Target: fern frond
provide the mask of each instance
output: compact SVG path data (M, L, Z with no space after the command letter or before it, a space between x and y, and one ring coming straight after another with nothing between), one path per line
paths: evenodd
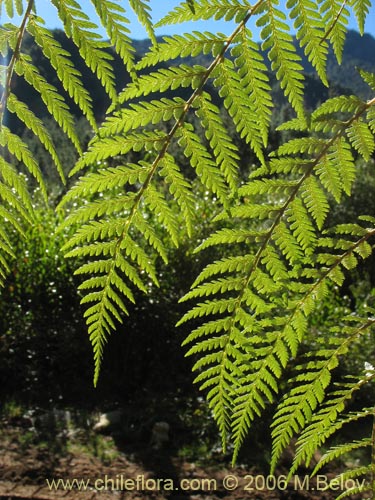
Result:
M322 16L322 22L327 28L325 36L330 42L333 48L336 58L341 65L342 60L342 56L346 34L349 16L350 14L348 9L346 8L345 3L340 0L325 0L320 3L320 12Z
M28 25L28 31L34 38L36 42L41 48L45 57L49 60L64 88L80 109L87 119L94 130L97 128L95 119L92 108L92 100L90 94L84 86L81 79L81 75L74 65L70 58L70 54L62 48L60 43L54 39L51 32L33 19Z
M267 73L267 69L258 45L252 40L250 31L244 27L236 39L237 45L232 49L231 53L234 58L234 62L241 80L241 84L247 95L253 111L256 116L257 122L262 138L264 146L267 146L269 126L273 105L271 95L271 89Z
M93 3L103 26L105 28L110 40L116 51L120 56L129 72L133 71L135 62L134 60L135 50L132 45L132 41L129 36L130 30L127 25L131 22L125 16L126 11L118 2L118 0L104 0L92 0Z
M290 264L293 265L302 260L304 255L303 249L301 247L296 237L289 228L284 222L280 222L274 230L272 237L274 243L285 257Z
M184 177L174 159L171 155L166 154L160 163L161 168L159 171L159 175L163 177L168 185L171 194L177 202L182 212L188 233L188 235L192 235L193 222L195 215L195 200L192 191L192 187L188 180Z
M127 154L130 150L139 151L143 149L147 151L158 150L165 140L166 134L158 130L153 132L146 132L133 134L129 134L125 136L115 136L105 137L94 140L88 150L77 162L69 174L71 177L84 168L91 165L97 165L109 158Z
M52 140L48 131L41 120L28 108L26 104L19 100L14 94L10 94L7 102L8 110L16 115L38 138L42 144L49 153L62 179L64 179L63 167Z
M156 124L162 121L167 121L173 118L178 119L181 115L186 104L184 100L178 97L172 99L162 98L159 101L155 100L148 102L142 102L135 104L130 102L129 108L120 110L113 115L108 117L101 126L100 133L100 137L108 137L120 134L124 134L130 130L135 129L141 126L145 126L150 123Z
M6 12L9 18L13 18L15 13L14 8L15 6L16 8L16 13L20 16L22 15L23 11L23 4L22 0L2 0L0 3L0 16L3 3L5 3Z
M375 90L375 74L361 69L360 68L359 72L362 78L370 87L374 92Z
M374 320L369 319L357 327L345 326L342 336L338 335L338 328L333 328L330 346L311 353L306 363L296 368L300 373L293 381L296 385L286 394L279 405L272 424L273 430L272 434L273 438L272 471L275 468L277 461L293 435L303 430L301 435L297 442L297 450L290 473L294 473L299 465L304 461L308 463L316 449L332 434L344 424L337 420L338 414L345 409L345 402L351 398L354 392L368 381L361 379L355 383L343 385L341 390L333 392L328 398L324 395L331 379L331 371L339 364L339 357L347 353L353 343L357 341L367 330L373 326ZM319 410L315 411L325 397L326 400ZM308 361L314 355L314 361Z
M339 202L341 198L343 188L339 168L337 168L342 166L338 162L335 152L331 152L330 155L323 156L321 160L318 164L316 168L316 173L318 176L320 181L326 190L335 198L336 202Z
M26 143L24 143L18 135L12 133L8 128L3 125L0 131L0 146L7 148L12 155L22 162L30 173L37 181L46 200L47 198L47 193L45 183L38 164L28 147Z
M373 134L366 123L361 120L355 120L351 125L347 131L347 134L352 145L358 152L362 156L365 161L369 161L375 149L375 145L374 138Z
M318 180L314 176L310 176L306 181L302 190L301 194L305 205L307 209L310 213L315 221L317 225L318 229L322 229L324 222L329 211L329 204L326 196Z
M31 199L28 189L26 180L24 176L19 174L17 170L13 165L9 163L0 155L0 173L1 177L6 184L15 191L22 202L25 208L29 215L33 218L33 214L34 210Z
M370 438L365 438L360 441L355 440L349 443L345 443L337 446L332 447L328 452L324 454L320 461L319 468L323 467L326 464L330 462L335 459L340 458L341 456L351 452L354 450L362 448L371 446L372 443ZM337 482L339 476L336 479Z
M119 103L123 104L126 101L155 92L164 92L167 90L174 90L181 87L191 87L194 89L200 85L207 70L205 67L198 65L192 67L182 64L178 66L165 69L160 69L147 75L143 75L138 78L136 82L130 84L119 94Z
M252 104L248 102L248 96L242 86L241 79L235 70L233 63L227 59L226 59L213 71L214 85L220 88L219 93L223 99L223 103L232 119L240 136L249 144L261 163L265 163L263 151L263 139L264 135L263 131L259 129L259 122L257 116L257 109L253 109Z
M316 242L316 236L314 228L306 208L300 198L296 197L290 205L286 213L287 219L294 236L304 251L306 255L311 255L314 250Z
M293 464L290 470L290 475L294 474L300 465L304 464L309 465L312 458L316 450L325 443L327 439L339 430L346 424L354 422L364 418L368 418L371 414L371 409L365 409L359 412L351 413L339 418L339 415L344 411L346 404L352 397L354 392L360 388L361 381L349 386L328 394L328 398L314 415L309 423L301 433L297 441L297 446ZM315 468L314 473L317 473L324 464L321 460Z
M31 218L28 210L24 206L22 202L9 186L1 182L0 183L0 198L4 204L9 205L17 214L21 216L22 219L30 224L32 223L32 218Z
M78 199L90 195L94 195L97 193L116 188L121 188L127 184L133 185L139 182L144 182L150 170L150 165L146 162L139 165L129 164L131 165L104 168L100 169L96 172L90 172L82 177L78 181L64 197L59 206L60 209L66 204L74 199ZM69 219L71 224L75 223L73 219Z
M218 20L224 18L227 22L233 19L237 22L242 20L250 10L251 6L246 0L227 0L224 6L221 0L194 0L194 12L191 8L189 1L182 2L156 24L157 28L173 24L196 20L204 20L213 19Z
M19 27L11 23L7 23L6 26L0 26L0 53L5 57L7 56L10 48L14 50L17 44L17 38L19 34ZM0 80L1 81L6 81L5 80Z
M77 271L79 274L86 273L89 268L94 274L106 272L98 276L92 275L81 284L80 289L90 291L89 299L84 299L84 303L89 301L93 303L85 312L85 316L91 341L93 345L95 365L94 383L97 383L100 367L103 349L107 336L115 327L114 320L122 321L121 313L127 314L127 309L120 296L124 297L132 303L135 297L123 278L126 277L141 290L145 289L137 268L143 269L156 285L158 283L154 267L147 253L127 234L129 218L109 220L95 223L93 222L81 228L66 245L65 250L74 245L74 249L66 253L66 257L91 254L101 258L98 264L94 260L89 267L85 265ZM151 244L155 248L165 257L163 246L148 225L137 218L135 222L140 231L145 231L144 236ZM110 256L110 262L103 263L103 257ZM83 243L91 241L95 242L88 245ZM85 244L81 247L75 246Z
M226 184L222 172L220 171L207 150L199 140L198 136L193 132L193 128L187 124L184 124L179 131L180 138L179 140L179 144L184 150L184 154L190 158L190 162L201 182L205 186L216 195L223 205L226 206L228 202L228 193Z
M289 13L291 18L295 20L294 25L297 31L297 39L300 40L300 44L303 48L306 56L316 70L322 82L328 87L328 82L326 72L326 66L328 50L327 44L324 39L324 30L325 26L319 15L319 9L318 2L311 0L307 1L297 0L290 0L287 5L290 10Z
M234 193L237 187L238 179L239 167L238 163L240 158L238 149L229 136L220 116L220 111L211 101L209 94L205 93L196 99L195 104L197 108L196 114L201 119L201 123L205 130L206 136L215 157L217 163L230 189Z
M31 58L25 54L21 54L15 68L18 75L22 75L25 79L40 95L48 110L73 143L79 153L82 154L80 143L75 130L74 123L74 119L70 112L68 107L63 98L58 92L56 88L47 82L45 78L41 75L35 66L31 62Z
M351 3L351 7L353 10L357 19L358 27L360 34L363 35L365 30L365 22L371 8L372 4L370 0L356 0Z
M156 47L152 47L150 51L136 64L136 69L141 70L151 66L155 66L161 62L168 61L174 59L188 57L188 56L195 57L201 53L206 55L210 53L215 57L223 49L224 45L228 38L225 34L214 34L207 32L194 32L182 35L175 35L163 38L163 43L159 43Z
M280 10L276 8L277 2L270 0L264 2L264 9L261 16L257 21L257 26L261 27L262 49L268 51L268 56L271 62L271 67L280 83L281 87L292 106L300 117L304 117L303 94L303 69L301 63L301 59L297 53L293 43L292 37L289 33L289 27L287 23L285 14Z
M151 16L151 9L149 5L149 0L129 0L129 4L137 16L139 20L146 30L153 44L157 46L157 43L155 35L154 28Z
M112 101L116 99L116 91L113 70L110 63L113 59L109 52L104 49L110 49L110 44L103 41L95 31L97 27L90 19L75 0L51 0L53 5L55 6L64 25L66 34L71 38L78 48L81 56L85 60L85 64L96 74Z
M179 237L181 230L177 215L174 211L158 188L151 184L149 184L147 189L145 192L144 203L149 208L156 218L165 229L169 235L173 243L176 247L179 245L180 237Z

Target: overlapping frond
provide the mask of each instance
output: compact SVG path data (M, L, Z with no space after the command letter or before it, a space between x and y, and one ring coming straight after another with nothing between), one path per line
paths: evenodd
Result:
M335 390L329 399L325 395L331 381L331 372L338 366L340 356L347 354L352 345L360 340L361 335L366 334L368 329L373 326L374 320L367 320L359 326L333 327L329 343L325 342L323 346L318 344L319 349L309 352L304 363L296 367L296 376L288 382L293 386L283 397L279 404L272 423L273 453L271 466L274 470L282 452L289 443L292 436L305 429L301 437L301 441L297 441L297 452L291 472L292 474L302 462L308 462L312 457L315 451L337 428L333 427L339 413L345 409L345 401L349 400L355 390L359 389L358 383L348 383L340 390ZM324 400L324 405L317 411L320 406Z
M187 355L199 356L194 368L202 388L210 388L207 396L225 436L230 428L235 447L234 460L252 422L275 397L279 380L289 359L295 356L308 327L308 318L318 301L326 295L329 281L341 287L346 270L357 266L358 256L365 258L372 252L368 240L374 236L374 229L359 225L339 226L329 235L322 232L329 209L331 195L338 203L345 192L349 194L356 174L352 147L366 160L373 144L368 137L369 127L361 126L371 103L359 102L350 96L342 99L340 107L344 112L339 120L337 99L328 100L312 117L311 129L315 134L286 142L274 154L268 169L263 169L238 191L240 198L238 205L231 208L225 221L233 223L235 227L222 229L208 237L199 247L201 251L213 245L234 244L232 258L209 264L183 300L201 300L182 318L181 323L200 318L204 323L187 336L186 343L194 343ZM336 335L337 345L319 351L311 362L301 367L296 386L286 397L275 416L273 434L274 438L273 467L295 431L303 428L323 401L339 356L347 352L347 343ZM337 127L323 134L324 122L329 123L335 117ZM359 135L357 142L353 138L353 128ZM347 109L353 113L347 120ZM235 373L233 384L229 382Z

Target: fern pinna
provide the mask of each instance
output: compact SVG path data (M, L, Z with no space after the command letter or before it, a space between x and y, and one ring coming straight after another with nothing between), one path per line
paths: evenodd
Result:
M112 103L101 125L95 123L91 98L68 54L44 27L30 0L19 27L9 23L1 28L1 52L11 60L3 71L2 119L6 108L17 115L40 139L62 174L62 167L44 124L10 90L14 72L37 90L52 116L75 145L80 156L70 175L80 175L59 205L59 209L69 208L63 226L76 230L62 250L82 262L75 273L83 278L80 290L95 360L95 385L98 379L104 345L108 336L127 313L138 291L147 292L152 284L158 285L157 258L167 261L166 238L178 245L181 219L192 237L196 211L191 179L194 175L223 210L215 222L222 226L199 245L197 252L212 247L227 248L225 255L203 269L182 301L199 301L182 317L180 324L193 320L196 326L184 341L195 360L196 381L206 393L222 435L223 446L232 439L235 459L254 418L270 403L278 402L273 425L273 467L294 433L301 433L294 467L307 460L330 433L322 430L318 441L313 428L332 426L354 389L373 379L367 376L333 391L330 374L351 344L372 327L371 311L359 326L346 326L336 344L322 347L296 369L298 374L290 381L291 390L279 398L279 382L289 361L296 357L317 303L327 295L330 283L341 287L346 271L371 254L375 229L373 217L360 217L357 222L326 228L330 207L350 194L357 171L355 161L358 156L369 162L374 152L375 98L366 102L353 95L329 98L311 114L305 110L303 64L290 30L293 23L297 41L323 83L328 86L326 66L329 49L341 60L349 14L356 16L361 34L372 4L368 1L341 2L320 0L292 0L282 9L277 0L260 0L252 5L245 0L198 0L182 2L158 23L158 27L195 20L222 19L236 23L231 35L191 32L156 40L149 1L132 0L125 8L120 1L91 1L111 41L101 40L92 21L74 0L52 1L64 25L65 32L77 46L83 59L104 87ZM69 108L22 51L22 37L27 30L56 71L63 87L91 124L95 134L86 152L82 153ZM12 213L22 214L25 220L33 214L26 183L4 156L2 160L2 196L7 222L20 225ZM296 117L278 127L294 136L272 153L267 152L272 109L271 76L276 78ZM258 162L246 182L240 182L240 151L228 132L213 95L218 94L234 127ZM126 8L132 8L149 34L152 48L137 62L129 35ZM43 180L27 146L2 124L2 144L43 184ZM133 80L117 95L112 66L111 45L120 56ZM212 54L212 62L208 65L188 64L181 59L202 54ZM187 173L169 150L179 147L193 170ZM10 18L16 8L22 14L23 2L7 0L4 4ZM12 253L4 227L1 234L2 256ZM375 75L361 70L362 77L375 93ZM203 138L187 119L193 113L205 135ZM252 35L252 22L260 29L261 45ZM126 155L136 152L142 159L132 163ZM6 259L1 256L2 274L6 274ZM162 93L173 90L172 98Z

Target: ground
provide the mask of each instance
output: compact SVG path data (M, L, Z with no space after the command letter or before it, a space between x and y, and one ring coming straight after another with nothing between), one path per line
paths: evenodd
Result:
M155 449L149 439L140 438L139 442L131 442L118 435L103 435L93 432L90 421L85 427L72 429L56 428L48 433L39 421L39 428L30 427L30 419L24 417L2 418L0 425L0 499L31 498L43 500L58 498L100 499L113 498L136 500L152 499L157 500L217 500L221 499L232 500L245 498L261 500L332 500L338 493L322 491L326 480L334 475L328 472L320 478L320 484L303 473L285 482L287 470L281 466L274 478L256 467L243 465L233 468L218 455L217 460L197 461L169 449L168 445L160 449ZM70 485L60 482L53 492L46 482L54 480L78 480Z

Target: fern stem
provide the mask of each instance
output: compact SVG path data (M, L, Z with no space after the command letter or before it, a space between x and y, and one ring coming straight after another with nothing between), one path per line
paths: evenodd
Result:
M347 0L344 0L341 6L339 11L336 16L331 25L325 33L323 37L320 42L320 45L324 43L331 33L335 27L340 18L341 15L343 11L346 6L347 2Z
M330 148L337 140L341 138L347 128L354 122L375 103L375 98L362 105L364 106L349 120L345 123L343 128L334 136L327 143L322 149L308 169L302 176L290 194L284 205L278 213L269 231L255 256L254 261L249 271L243 286L236 301L236 305L232 313L230 325L227 331L232 332L236 320L237 312L241 306L245 292L248 287L253 274L257 268L264 251L270 242L276 228L281 221L287 209L297 195L301 187L306 180L313 173L314 169L322 159L328 152ZM233 464L235 463L239 448L241 442L238 442L233 455ZM367 239L375 234L375 229L363 237L360 241ZM262 367L267 365L267 356L263 361L262 366L258 371L262 370ZM275 345L277 341L283 334L283 331L281 331L274 342ZM230 332L228 335L227 345L230 341ZM294 314L298 309L296 307ZM290 320L292 320L293 315Z
M7 105L8 98L9 98L11 88L11 84L16 63L20 55L20 51L27 24L34 4L34 0L29 0L25 13L20 26L16 44L15 48L13 52L12 57L7 70L5 86L3 94L0 101L0 132L3 125L3 119Z

